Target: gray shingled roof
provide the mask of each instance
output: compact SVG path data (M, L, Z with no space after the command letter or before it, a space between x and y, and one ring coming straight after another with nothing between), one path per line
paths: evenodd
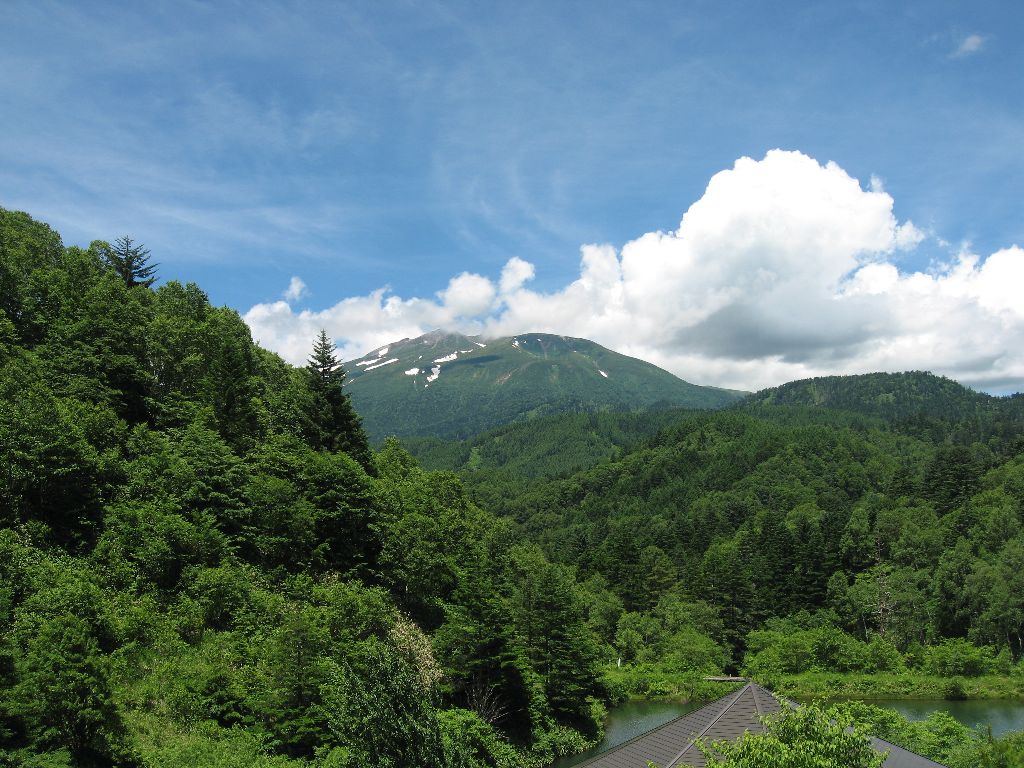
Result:
M662 768L676 768L683 765L704 768L707 760L693 742L699 738L708 743L719 740L734 740L747 732L757 733L765 731L759 716L779 712L780 704L769 691L754 683L749 683L740 689L724 696L693 712L687 714L598 755L577 768L646 768L649 761ZM940 764L880 739L872 738L872 745L876 750L889 753L883 768L944 768Z

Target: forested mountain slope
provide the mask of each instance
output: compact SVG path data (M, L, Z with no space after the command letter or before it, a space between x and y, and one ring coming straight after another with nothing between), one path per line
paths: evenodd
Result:
M373 452L342 388L332 344L322 336L307 367L295 368L255 345L236 311L211 306L199 287L172 282L150 288L145 258L119 270L116 249L98 240L87 249L63 246L57 233L25 214L0 209L0 761L2 766L406 766L540 766L565 750L577 750L598 728L604 690L598 676L599 643L585 622L584 595L568 569L553 564L511 528L469 502L458 479L450 473L426 473L395 443Z
M982 442L1004 444L1024 431L1024 395L997 397L974 391L950 379L923 372L906 372L823 377L796 381L755 393L744 399L740 406L754 412L761 406L799 406L817 409L842 410L882 419L902 431L933 440L948 439L959 443Z
M486 339L436 331L421 337L395 342L345 364L350 378L349 392L371 438L377 441L388 435L464 439L505 424L566 412L635 411L675 407L718 408L736 401L743 393L690 384L651 364L619 354L584 339L533 333L504 338Z
M465 479L496 471L515 478L553 477L571 474L619 457L653 437L663 428L688 416L692 411L679 409L635 412L607 412L557 415L537 418L500 427L461 441L410 437L402 439L402 443L425 468L461 472Z
M865 638L877 632L901 647L966 636L1019 656L1024 606L1022 515L1024 511L1024 455L995 453L985 444L934 443L869 425L833 426L821 423L818 413L787 408L783 425L738 411L692 414L620 459L565 478L525 483L494 474L472 484L474 498L484 507L513 519L554 558L577 567L581 578L596 577L627 611L648 612L669 594L682 588L691 599L705 600L720 611L724 635L736 651L742 651L747 633L771 619L802 611L829 611L840 626ZM606 640L613 641L618 628L608 625Z
M1013 452L1024 429L1024 396L998 398L972 391L953 381L925 373L908 373L834 377L794 382L749 396L729 407L778 426L817 426L866 432L872 430L915 436L929 442L948 442L958 444L985 442L987 449L1003 456ZM510 424L461 440L420 437L403 437L403 443L426 468L457 471L471 484L487 483L484 477L496 474L512 479L565 476L619 458L655 438L658 432L695 416L690 409L671 409L637 412L605 412L585 414L558 414Z

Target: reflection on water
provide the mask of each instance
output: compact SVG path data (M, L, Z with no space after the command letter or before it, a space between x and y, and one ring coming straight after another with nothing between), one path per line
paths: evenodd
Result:
M704 702L676 703L671 702L631 701L611 710L605 723L605 736L601 743L592 749L578 755L556 761L551 768L571 768L598 754L668 722L679 716L698 709Z

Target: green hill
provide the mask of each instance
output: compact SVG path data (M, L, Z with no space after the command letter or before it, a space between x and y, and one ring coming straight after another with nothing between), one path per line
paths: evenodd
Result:
M403 437L402 443L425 469L463 472L469 478L485 472L499 472L514 478L558 477L578 472L606 461L614 460L644 443L665 427L693 414L690 410L671 409L633 413L613 412L559 414L506 425L461 441L424 437Z
M738 400L742 393L690 384L649 363L616 353L588 340L547 334L526 334L492 340L436 331L415 339L403 339L344 365L349 374L348 391L372 439L379 440L388 435L463 438L506 424L559 413L581 413L607 411L636 411L682 407L709 409L720 408Z
M946 439L956 443L982 442L1003 445L1016 438L1024 424L1024 395L997 397L974 391L950 379L925 372L907 372L822 377L796 381L752 394L739 405L747 411L766 414L780 406L795 406L816 410L843 411L883 420L902 432L934 440Z

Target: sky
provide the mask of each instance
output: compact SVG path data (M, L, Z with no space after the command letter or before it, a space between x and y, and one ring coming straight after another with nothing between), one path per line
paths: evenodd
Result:
M301 364L318 329L326 328L349 360L387 342L442 327L490 335L543 331L582 336L662 366L692 382L750 390L812 375L928 369L994 394L1024 390L1024 5L1014 1L707 2L293 2L55 3L6 0L0 38L0 207L29 211L75 245L129 234L150 248L163 280L197 281L215 302L238 309L262 344Z

